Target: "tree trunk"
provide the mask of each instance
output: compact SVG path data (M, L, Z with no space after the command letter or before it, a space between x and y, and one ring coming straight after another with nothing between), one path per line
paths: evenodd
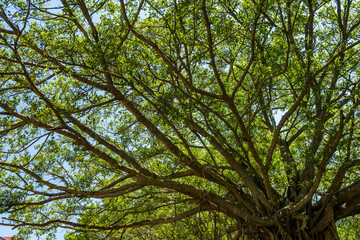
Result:
M284 224L275 228L266 228L250 227L246 229L243 229L235 234L234 239L247 239L251 240L256 239L263 240L261 239L278 240L338 240L340 239L337 231L334 219L327 221L326 225L319 225L320 222L316 223L314 227L310 230L307 223L312 221L306 221L297 219L293 219ZM239 234L240 231L243 234Z

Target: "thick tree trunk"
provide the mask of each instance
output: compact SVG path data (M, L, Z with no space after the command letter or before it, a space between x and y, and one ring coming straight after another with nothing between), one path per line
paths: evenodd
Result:
M284 225L272 228L260 228L252 227L245 229L247 230L241 229L234 237L234 239L256 239L260 240L264 239L275 240L338 240L340 239L337 231L334 219L327 221L326 225L317 225L322 222L317 222L311 230L309 227L303 220L296 219L284 224Z

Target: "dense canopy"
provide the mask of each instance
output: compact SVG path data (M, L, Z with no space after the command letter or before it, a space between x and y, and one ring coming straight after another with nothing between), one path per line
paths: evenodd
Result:
M47 235L52 240L57 228L67 228L66 239L261 239L357 239L360 209L360 86L359 49L360 37L360 2L351 0L108 0L0 0L0 212L5 214L2 224L15 227L23 239L32 234Z

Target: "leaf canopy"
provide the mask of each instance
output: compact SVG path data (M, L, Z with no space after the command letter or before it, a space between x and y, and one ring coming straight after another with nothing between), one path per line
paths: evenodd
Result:
M359 233L355 226L360 212L359 147L360 89L359 82L360 4L356 1L273 1L223 0L219 1L159 0L126 1L60 0L3 0L0 5L0 212L8 215L2 224L17 227L22 238L35 234L54 237L57 228L68 228L66 239L233 239L246 236L250 239L329 239L341 236L356 239Z

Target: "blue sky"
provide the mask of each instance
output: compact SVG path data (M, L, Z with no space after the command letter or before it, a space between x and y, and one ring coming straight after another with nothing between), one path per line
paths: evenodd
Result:
M3 237L10 237L14 236L17 232L17 230L12 230L12 227L8 226L1 226L0 224L0 236ZM66 232L66 230L64 229L58 229L58 233L56 235L56 240L64 240L64 236ZM40 238L33 236L28 240L41 240L45 239L45 235L42 239L40 236ZM4 214L1 214L0 217L1 218L5 216Z
M17 232L17 230L13 230L12 227L8 226L4 226L0 225L0 236L3 237L10 237L14 236ZM58 233L56 235L56 240L64 240L64 236L66 232L66 230L64 229L58 229ZM28 240L41 240L45 239L45 235L42 239L40 236L40 238L33 236ZM7 215L3 214L0 214L0 218L4 217Z

